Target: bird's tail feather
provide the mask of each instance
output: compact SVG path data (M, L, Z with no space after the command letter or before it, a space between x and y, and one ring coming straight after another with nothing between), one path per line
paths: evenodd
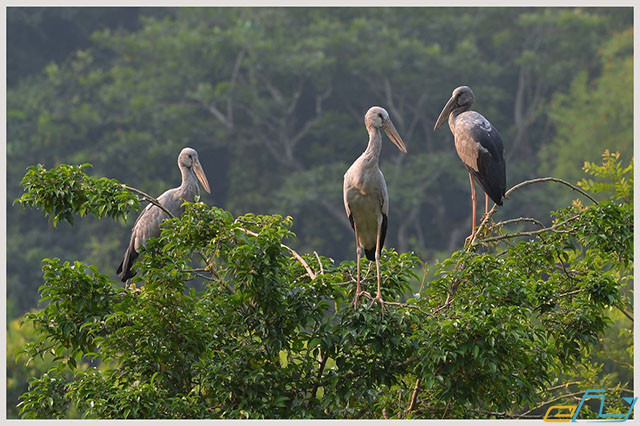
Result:
M125 282L129 279L136 275L136 273L131 271L131 268L135 262L138 256L137 251L132 247L130 247L125 254L124 258L116 272L120 277L122 282Z
M375 261L375 248L371 248L373 249L364 249L365 254L367 259L371 261Z

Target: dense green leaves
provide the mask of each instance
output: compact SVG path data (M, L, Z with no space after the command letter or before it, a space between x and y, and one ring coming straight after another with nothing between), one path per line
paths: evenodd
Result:
M88 176L82 171L91 164L73 166L64 164L50 170L45 169L42 165L30 166L21 183L26 193L15 201L26 207L36 207L44 211L55 227L61 219L73 224L73 213L83 216L90 213L99 218L106 215L118 219L126 220L129 210L134 209L139 210L138 198L115 180L106 178L97 178Z
M53 232L38 212L8 205L8 315L18 316L35 306L40 284L41 311L30 314L23 330L29 371L8 369L14 395L26 374L34 377L20 407L23 417L153 418L355 417L501 417L518 415L560 395L565 382L573 394L590 386L618 387L631 380L631 360L632 170L629 162L632 121L632 9L626 8L265 8L61 9L8 9L8 33L11 74L7 102L7 199L42 210L58 228ZM542 172L576 181L584 160L594 161L606 146L623 155L607 154L604 165L589 164L583 188L596 194L601 204L558 209L570 204L571 193L538 184L506 201L499 216L534 218L539 222L491 223L473 249L459 250L470 226L468 179L455 154L447 129L433 133L433 123L453 87L468 83L476 93L476 108L500 130L506 149L509 186ZM365 297L357 310L350 306L355 285L353 256L353 235L341 204L341 176L367 143L361 117L371 104L386 107L411 153L404 156L384 145L381 163L391 197L387 246L382 262L385 315ZM123 289L111 281L131 227L102 218L122 219L139 208L137 199L115 180L85 176L81 164L91 162L94 175L114 177L156 195L178 183L175 155L186 145L196 148L215 191L187 207L183 217L165 222L162 237L146 246L132 284ZM40 50L16 49L16 23ZM375 290L375 266L363 261L364 287ZM423 265L414 252L429 262L420 280L414 275ZM60 40L60 34L79 33L78 40ZM41 52L48 42L60 49ZM300 252L303 262L293 256L289 246ZM45 278L38 273L43 257Z
M557 379L558 372L573 368L587 358L610 322L609 308L627 309L622 289L629 279L632 254L633 217L631 204L607 200L588 207L578 204L555 212L554 224L533 234L534 238L517 242L500 224L491 225L474 246L468 246L438 264L417 291L412 289L421 261L413 254L384 249L381 266L385 312L366 295L355 309L351 304L355 285L353 261L338 263L317 254L296 257L284 242L293 238L291 217L248 214L240 217L202 202L186 203L182 217L165 220L160 238L151 240L144 249L133 281L122 290L93 267L45 259L44 283L40 290L45 308L27 316L40 338L25 347L30 358L52 352L57 367L32 380L20 406L23 417L63 417L72 409L84 418L254 418L477 417L478 413L520 412L528 405L537 404ZM372 292L376 282L371 263L364 260L363 287ZM41 207L56 189L27 192L32 204ZM619 162L604 163L601 175L608 177ZM188 286L191 279L205 280L201 293ZM80 359L90 359L93 366L79 365ZM80 170L75 179L89 179Z

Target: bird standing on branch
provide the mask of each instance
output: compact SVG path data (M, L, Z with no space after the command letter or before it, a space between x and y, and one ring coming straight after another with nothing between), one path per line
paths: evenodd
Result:
M384 244L386 234L389 202L385 179L379 168L379 158L381 150L382 138L382 129L401 152L406 153L406 148L401 138L390 119L386 110L380 107L374 106L369 109L365 116L365 125L369 135L369 142L366 150L350 167L344 175L343 194L345 210L355 234L357 262L357 286L353 303L355 307L362 292L360 284L360 265L361 247L368 259L376 262L377 286L377 295L373 302L379 302L384 311L384 306L381 294L381 288L379 264L380 252Z
M471 89L467 86L460 86L455 89L440 114L434 126L434 132L448 119L449 126L454 137L454 141L457 153L469 173L473 211L472 216L472 232L466 241L471 241L475 233L476 223L476 193L474 181L480 185L485 193L485 216L488 212L489 197L500 207L506 191L506 173L503 144L498 132L487 119L477 112L470 110L475 98Z
M199 161L197 152L193 149L187 147L182 150L178 157L178 163L182 176L182 182L180 186L166 191L157 198L158 202L174 216L180 216L184 209L182 205L184 201L192 202L199 193L198 179L206 192L210 193L209 183ZM116 272L124 283L136 274L130 270L139 255L138 249L150 239L160 235L160 223L169 217L165 211L150 202L139 215L134 225L130 239L129 245L125 252L124 257Z

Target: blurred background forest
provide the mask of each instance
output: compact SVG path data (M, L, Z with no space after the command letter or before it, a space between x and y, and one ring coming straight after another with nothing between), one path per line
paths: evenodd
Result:
M409 149L405 156L385 141L380 166L386 178L391 202L387 244L400 252L413 251L430 263L462 247L471 225L468 177L456 154L451 133L446 129L433 133L434 121L455 87L468 84L477 96L474 108L498 127L505 145L508 188L525 179L549 175L575 182L583 177L583 161L598 161L604 149L621 152L624 164L632 158L633 98L633 16L631 8L40 8L13 8L7 11L7 261L8 386L20 394L30 371L18 368L11 356L30 332L19 328L17 319L37 305L43 257L57 257L92 264L113 277L125 249L135 216L124 223L84 218L73 226L62 223L54 230L40 211L26 210L11 203L22 194L20 183L27 166L42 162L48 169L63 163L92 163L90 174L115 178L155 196L180 183L176 157L185 145L196 149L212 187L212 195L203 194L203 200L239 215L246 213L292 215L297 239L290 244L298 251L319 253L339 261L355 257L353 236L342 202L342 174L367 146L363 115L372 104L386 108ZM525 216L550 219L547 212L567 205L574 196L563 187L537 185L515 200L507 200L498 218ZM613 333L611 353L626 351L626 341ZM623 379L631 380L632 372L612 363Z

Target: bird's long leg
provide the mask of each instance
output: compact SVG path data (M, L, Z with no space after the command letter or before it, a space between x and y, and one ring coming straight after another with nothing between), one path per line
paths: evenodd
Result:
M379 263L380 253L381 247L380 249L381 229L381 218L378 223L377 235L376 244L375 259L376 263L377 283L377 293L376 298L372 301L380 303L382 313L384 316L384 302L381 296L381 281Z
M466 239L465 243L469 243L472 240L475 233L476 221L476 191L472 176L470 172L469 171L470 184L471 188L472 206L472 232L470 236Z
M485 217L488 213L489 201L489 198L487 194L485 192Z
M357 305L358 299L361 293L360 278L360 265L361 249L360 245L358 241L358 235L357 228L354 221L354 230L356 241L356 247L357 269L357 275L356 279L357 283L357 286L353 302L354 308L358 306Z

